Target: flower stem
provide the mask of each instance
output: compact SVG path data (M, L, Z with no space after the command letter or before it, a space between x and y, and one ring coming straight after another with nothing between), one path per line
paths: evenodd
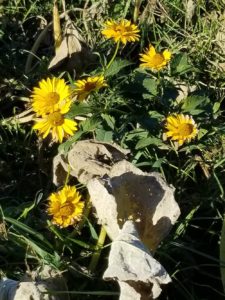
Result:
M102 224L98 240L95 247L96 251L93 253L89 267L89 270L92 274L95 270L97 265L101 254L102 248L104 244L106 236L106 231Z
M106 68L106 70L110 67L114 60L118 52L120 44L120 41L118 41L116 47L115 51L111 59L107 65Z
M135 24L137 22L140 10L140 7L142 0L136 0L134 6L133 20Z
M70 173L71 171L71 167L72 166L68 165L68 169L65 181L64 186L66 186L69 180Z

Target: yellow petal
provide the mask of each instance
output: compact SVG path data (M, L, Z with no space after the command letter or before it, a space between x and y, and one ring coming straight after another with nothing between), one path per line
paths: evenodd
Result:
M148 56L153 57L156 53L154 46L150 45L149 46L149 50L148 48L147 54Z
M163 51L163 55L165 60L169 61L171 58L171 52L170 51L166 49L166 50Z

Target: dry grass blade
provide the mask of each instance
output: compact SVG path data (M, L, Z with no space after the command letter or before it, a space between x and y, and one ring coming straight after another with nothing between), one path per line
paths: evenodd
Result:
M29 55L28 55L25 67L25 74L27 74L32 71L32 65L34 56L35 57L38 50L41 44L45 38L47 34L50 27L52 26L53 22L50 22L43 30L38 37L33 45L31 50L29 51ZM64 18L65 14L66 13L64 13L60 15L60 19L63 18Z
M157 5L157 0L149 0L145 8L144 9L144 10L140 17L140 23L146 22L148 24L152 24L154 21L154 13L156 9Z
M38 50L40 46L45 39L49 29L50 29L53 24L53 22L50 22L43 30L38 37L33 45L31 50L29 51L29 55L28 55L25 67L25 74L27 74L32 71L33 67L32 65L33 61L34 56L35 57ZM68 11L64 12L59 16L61 20L62 19L66 17L64 16L69 13L69 9ZM73 11L77 11L82 12L83 10L79 8L74 8Z
M76 66L79 66L82 62L80 61L78 53L82 52L82 43L84 43L83 39L70 19L68 19L65 26L64 36L60 45L56 50L56 53L49 65L49 69L53 69L58 67L63 63L65 59L72 59L69 64L72 64L72 68Z
M15 125L13 124L18 124L27 123L34 119L34 114L30 114L32 111L32 109L28 109L30 110L27 110L19 114L9 118L3 120L1 123L3 126L9 123Z
M57 2L57 0L54 1L53 12L53 28L55 44L55 48L56 52L62 42L62 37L61 30L60 19L58 7Z
M220 28L217 33L216 38L216 43L220 49L220 51L224 56L225 52L225 10L224 13L221 15L219 19L220 19Z
M60 45L56 50L56 53L49 65L49 70L53 70L63 65L63 69L69 71L76 71L76 73L80 73L84 68L86 63L89 59L91 54L88 47L85 42L85 41L78 31L76 27L66 11L66 5L65 1L62 2L65 15L66 22L62 41Z
M187 23L191 22L192 18L193 18L196 6L196 5L195 1L191 0L184 0L183 3L185 10L185 16L186 22L189 22Z

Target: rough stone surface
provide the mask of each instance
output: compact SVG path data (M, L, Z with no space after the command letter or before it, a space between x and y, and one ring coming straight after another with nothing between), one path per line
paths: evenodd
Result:
M95 178L89 181L87 187L93 204L96 210L99 222L104 225L109 236L114 240L118 235L120 230L125 222L130 219L134 221L141 239L144 243L151 251L155 251L158 245L168 233L180 214L180 209L174 198L174 189L166 184L158 173L146 173L137 168L130 163L124 160L114 165L111 169L108 176L103 179L99 179Z
M95 209L98 222L104 226L109 236L113 241L109 258L109 264L107 269L104 274L104 278L118 281L121 289L120 300L148 300L157 298L161 291L160 285L169 283L171 280L165 270L152 256L158 245L168 233L180 214L180 209L174 198L174 188L166 184L166 183L158 173L146 173L137 168L125 160L127 151L122 150L119 146L91 141L81 141L76 143L68 153L67 157L61 154L54 159L54 183L58 185L63 185L68 171L70 168L70 175L75 176L79 181L87 186L91 201Z
M59 296L46 293L48 290L55 291L65 291L67 288L66 284L63 278L59 273L48 266L44 266L44 268L40 270L34 271L30 276L26 275L21 281L17 281L6 278L0 281L0 300L61 300L69 300L68 295L64 294Z
M70 174L78 178L79 182L86 184L90 179L103 176L106 174L108 174L113 164L125 158L129 151L125 150L121 148L117 145L106 143L96 142L92 140L86 140L82 141L78 141L68 153L67 158L62 153L56 156L53 161L53 180L54 184L59 185L63 184L70 165Z
M144 300L155 299L160 295L161 291L160 284L168 284L171 280L165 269L161 266L159 262L154 259L151 254L141 241L139 237L133 221L127 221L117 237L112 244L109 259L108 267L103 276L104 279L113 279L119 282L121 289L121 293L120 300L137 299Z

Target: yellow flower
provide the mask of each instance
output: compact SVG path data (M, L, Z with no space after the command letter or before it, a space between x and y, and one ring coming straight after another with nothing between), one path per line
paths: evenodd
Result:
M59 112L54 112L48 115L47 115L42 118L37 120L37 123L32 128L38 130L39 135L42 135L44 139L49 133L51 133L53 141L58 142L59 140L60 144L63 140L64 136L73 135L76 130L77 132L77 124L75 121L68 119L64 118L64 116Z
M42 116L55 111L58 111L63 114L67 113L69 110L72 102L70 97L71 93L69 86L65 83L64 79L59 79L55 77L51 79L50 78L44 79L39 82L39 87L34 87L33 92L31 96L32 102L32 107L38 116Z
M167 117L166 122L165 128L168 130L165 134L167 138L171 138L171 140L177 141L180 147L186 141L190 142L191 139L195 138L198 132L197 126L192 117L188 115L178 114L174 114L176 115L171 115Z
M110 20L109 20L104 23L105 28L100 32L108 39L113 39L117 44L117 42L121 42L126 45L127 42L133 42L138 41L140 36L139 33L140 31L136 25L131 23L131 21L125 20L118 21Z
M94 91L98 91L100 88L108 86L107 85L103 75L99 75L101 76L89 77L85 79L75 81L75 87L74 91L73 91L76 96L77 94L77 99L80 101L84 100L90 93Z
M161 53L157 53L152 45L149 45L149 48L145 50L145 52L140 54L140 61L142 62L140 65L140 67L147 68L149 68L153 70L160 70L165 66L167 65L171 58L171 53L169 50L165 50Z
M84 207L84 203L85 202L81 201L81 196L78 191L77 191L75 186L71 186L65 185L60 191L51 194L48 199L49 201L48 214L53 216L52 217L52 222L57 225L64 228L74 224L81 219Z

